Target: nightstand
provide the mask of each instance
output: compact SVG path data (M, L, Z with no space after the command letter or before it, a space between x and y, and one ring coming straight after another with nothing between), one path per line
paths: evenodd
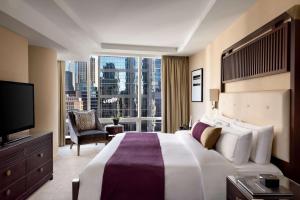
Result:
M105 130L109 133L109 138L111 138L115 136L116 134L124 132L124 126L120 124L116 125L112 124L107 125L105 126Z
M280 195L273 193L268 194L266 195L256 194L252 194L245 188L239 183L237 179L241 177L233 176L228 176L226 179L226 195L226 199L229 200L244 200L261 199L272 200L291 199L295 200L300 199L300 185L289 179L283 176L280 176L280 185L283 186L289 190L293 193L293 196L285 195ZM253 177L251 178L255 178L257 177Z

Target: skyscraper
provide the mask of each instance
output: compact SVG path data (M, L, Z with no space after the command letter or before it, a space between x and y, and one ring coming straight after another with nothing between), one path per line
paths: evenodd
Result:
M67 92L74 91L73 82L73 73L70 71L66 71L65 74L65 91Z
M95 62L95 58L91 57L90 60L90 76L91 86L94 86L95 85L96 77L96 73L95 75L96 71L95 73L96 69Z
M76 61L75 64L75 66L77 66L78 73L78 77L77 88L78 90L82 90L85 86L86 88L87 80L87 63L85 62L80 61Z
M87 110L87 62L81 61L75 61L75 70L77 70L77 81L75 85L76 87L76 96L82 98L83 104L83 109L86 110Z
M98 98L98 102L99 114L100 118L109 118L117 115L117 109L116 111L117 106L117 102L111 103L106 103L105 100L115 97L119 94L118 80L115 77L115 65L112 63L106 63L102 68L102 77L100 77L99 81L99 85L98 94L101 94L101 97Z

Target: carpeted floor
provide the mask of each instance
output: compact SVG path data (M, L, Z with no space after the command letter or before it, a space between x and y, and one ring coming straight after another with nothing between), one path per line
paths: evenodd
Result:
M77 153L77 147L74 145L72 150L70 150L69 145L59 148L58 155L54 161L54 177L52 181L49 181L40 188L40 189L30 196L29 200L72 200L72 187L71 183L73 178L78 177L78 175L85 167L95 156L98 152L99 153L104 146L104 144L98 144L97 147L94 143L89 145L81 145L81 154L78 158Z

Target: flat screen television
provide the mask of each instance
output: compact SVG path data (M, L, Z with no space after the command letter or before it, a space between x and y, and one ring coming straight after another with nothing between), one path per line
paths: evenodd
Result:
M8 139L8 135L14 133L28 129L33 128L35 123L34 114L34 85L29 83L20 83L16 82L0 81L0 107L1 105L0 114L0 135L2 139L1 144L7 143Z

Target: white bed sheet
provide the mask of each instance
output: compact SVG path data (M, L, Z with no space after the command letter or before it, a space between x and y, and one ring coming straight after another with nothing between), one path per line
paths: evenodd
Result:
M240 166L234 165L217 152L213 150L208 150L206 149L188 133L170 134L158 133L165 167L165 200L200 200L204 199L207 200L226 199L226 176L231 175L238 175L242 173L259 171L263 169L267 173L273 172L275 166L257 166L252 164ZM122 140L125 134L118 134L87 166L85 170L79 175L80 181L80 186L78 198L80 200L88 199L91 200L99 200L100 198L102 185L102 178L105 165L108 160L115 151Z
M237 174L239 175L248 176L256 176L260 174L270 174L279 175L283 175L283 174L280 169L273 164L272 163L266 164L258 164L251 161L247 163L242 165L233 165Z
M202 183L199 165L193 154L190 151L184 144L184 140L178 138L180 137L169 134L163 134L159 133L158 135L160 142L165 169L165 200L175 200L190 199L188 200L204 199L202 189ZM118 134L88 165L84 171L79 175L80 181L79 200L89 199L90 200L99 200L102 186L102 178L105 165L108 160L115 151L125 134ZM193 139L189 137L185 139Z

